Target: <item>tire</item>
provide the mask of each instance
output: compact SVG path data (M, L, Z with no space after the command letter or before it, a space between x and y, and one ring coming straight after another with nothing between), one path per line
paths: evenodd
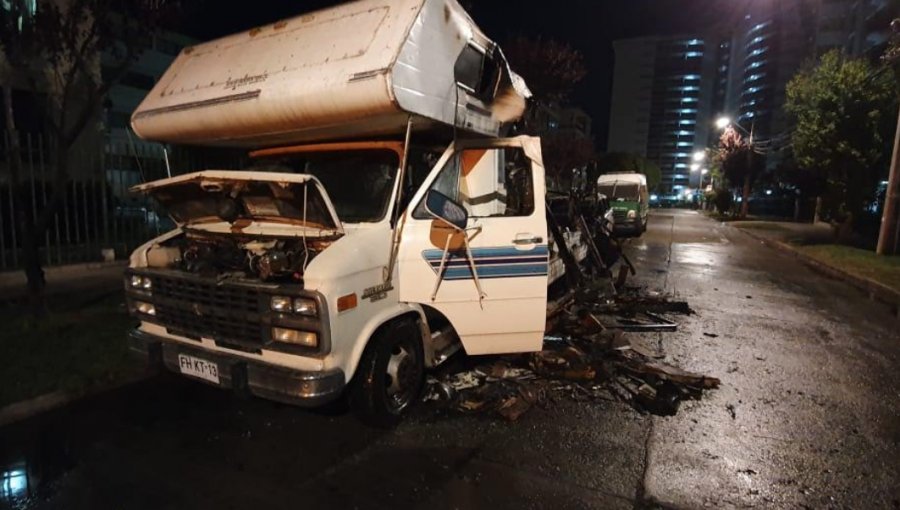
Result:
M379 427L392 427L398 424L406 412L417 402L424 380L424 356L419 328L413 320L404 319L390 323L378 331L369 342L358 365L350 390L350 404L353 411L364 423Z

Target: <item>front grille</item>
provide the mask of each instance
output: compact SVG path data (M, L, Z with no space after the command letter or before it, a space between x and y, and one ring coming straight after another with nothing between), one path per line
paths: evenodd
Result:
M186 279L163 276L153 276L153 297L156 304L157 318L170 333L197 339L201 337L211 338L224 344L236 344L244 348L262 345L263 339L260 308L262 295L260 291L251 287L228 285L219 285L215 280L205 281L196 278Z
M613 209L613 216L615 220L623 220L627 219L627 217L628 211L623 209Z
M153 283L153 295L175 300L185 301L204 305L251 312L258 312L260 292L256 288L231 285L220 285L215 280L185 279L174 277L166 277L153 275L152 279Z

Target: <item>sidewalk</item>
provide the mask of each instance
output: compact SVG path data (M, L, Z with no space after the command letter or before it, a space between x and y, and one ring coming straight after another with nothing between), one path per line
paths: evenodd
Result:
M28 311L26 281L22 271L0 272L0 356L5 366L0 372L0 425L60 406L81 397L139 380L146 376L143 365L137 363L130 357L125 339L127 331L134 323L125 310L123 285L124 260L107 263L92 263L46 268L46 295L49 312L38 320Z
M45 291L48 297L61 297L80 294L84 292L93 293L104 291L113 291L123 287L123 274L128 262L123 261L85 263L61 266L55 266L44 268L47 285ZM0 305L20 303L27 299L26 280L24 272L20 270L0 272Z
M861 289L873 299L880 301L892 307L895 313L900 314L900 256L877 256L874 252L846 246L834 244L832 228L827 224L821 223L817 224L771 221L735 221L727 223L769 246L794 256L815 270L845 281Z

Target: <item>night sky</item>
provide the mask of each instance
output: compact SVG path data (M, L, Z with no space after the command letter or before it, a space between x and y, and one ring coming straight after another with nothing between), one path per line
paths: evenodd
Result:
M471 14L480 27L493 39L500 42L512 35L543 35L568 42L583 53L590 73L576 90L570 102L585 109L594 120L594 136L600 150L606 149L614 57L612 43L616 39L649 35L662 35L704 31L728 31L736 24L750 0L471 0ZM204 0L186 16L178 30L202 40L207 40L342 2L335 0Z

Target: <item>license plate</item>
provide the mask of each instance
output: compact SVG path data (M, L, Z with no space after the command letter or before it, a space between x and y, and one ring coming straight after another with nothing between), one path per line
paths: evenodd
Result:
M219 377L217 364L195 357L182 354L178 354L180 373L199 378L214 383L219 384Z

